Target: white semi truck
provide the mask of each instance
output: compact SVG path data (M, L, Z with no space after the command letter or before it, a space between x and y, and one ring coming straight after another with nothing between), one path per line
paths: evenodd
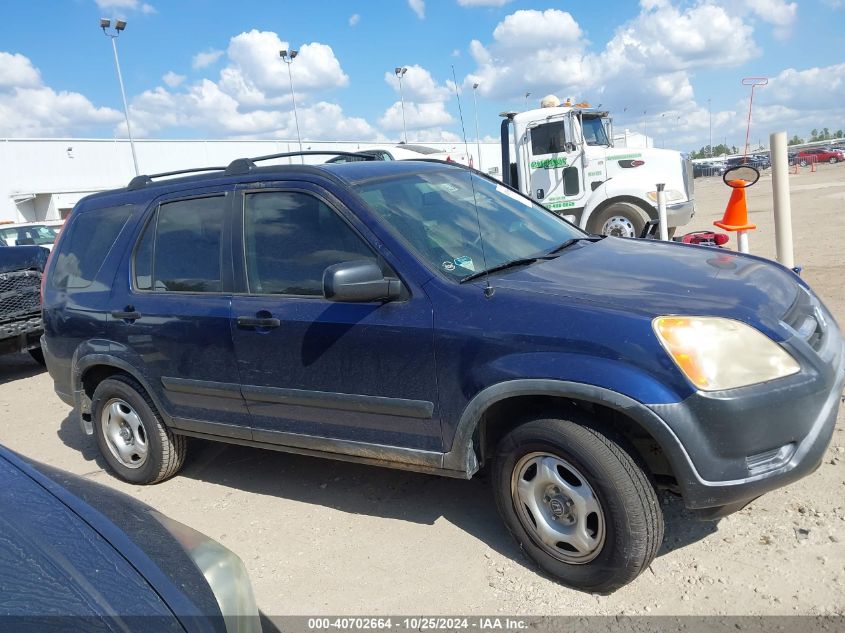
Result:
M617 148L613 146L612 122L608 112L592 108L588 104L564 105L552 97L546 97L541 108L519 113L506 111L501 127L502 180L591 233L638 238L649 219L657 219L657 183L665 184L669 233L689 222L694 214L693 173L690 159L677 151L649 148Z

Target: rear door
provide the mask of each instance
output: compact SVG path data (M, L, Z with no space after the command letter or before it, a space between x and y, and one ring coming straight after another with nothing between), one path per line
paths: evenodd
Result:
M439 414L436 404L432 306L422 290L413 290L403 299L387 303L335 303L322 298L322 277L326 266L346 261L379 258L346 208L326 190L306 182L281 182L242 191L235 203L242 225L235 230L242 243L236 250L235 267L239 292L234 295L232 326L243 392L252 415L254 440L326 450L326 445L312 442L316 437L425 450L441 450ZM330 444L327 450L345 451ZM393 274L381 260L383 271Z
M245 439L250 439L249 416L239 388L239 379L230 330L232 293L231 242L231 212L232 190L218 188L163 197L150 208L138 239L120 274L112 296L110 320L111 339L125 346L134 363L143 367L150 385L161 398L176 428Z

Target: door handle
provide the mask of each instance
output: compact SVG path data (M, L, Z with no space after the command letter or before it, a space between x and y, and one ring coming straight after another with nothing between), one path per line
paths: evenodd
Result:
M239 328L275 328L281 326L281 321L277 318L264 318L243 316L239 316L236 321Z
M111 314L112 317L118 319L131 322L141 318L140 312L136 311L133 306L130 305L125 307L123 311L112 311Z

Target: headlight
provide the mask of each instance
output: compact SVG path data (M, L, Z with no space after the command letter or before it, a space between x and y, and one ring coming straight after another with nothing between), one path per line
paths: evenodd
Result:
M797 373L801 369L796 360L779 345L756 329L738 321L716 317L675 317L665 316L654 319L653 328L661 344L688 379L698 388L705 391L713 391L736 388L763 382Z
M261 633L261 628L258 610L245 566L239 557L223 545L198 531L156 512L155 517L182 546L203 574L214 595L224 619L227 633Z
M685 195L681 191L673 190L665 190L664 192L666 201L671 202L680 201L685 199ZM657 191L651 191L646 194L653 202L657 203Z

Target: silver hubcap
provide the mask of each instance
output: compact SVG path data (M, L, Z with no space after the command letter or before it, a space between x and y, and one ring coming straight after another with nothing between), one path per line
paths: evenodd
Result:
M607 220L602 228L602 234L610 236L621 237L636 237L636 235L633 223L627 218L623 216L613 216Z
M101 425L106 443L112 455L123 465L129 468L139 468L146 463L148 456L148 440L146 431L140 418L133 408L124 400L117 398L108 401L104 406L101 417Z
M579 471L560 457L547 453L530 453L519 460L512 473L512 497L520 522L538 546L557 559L569 564L582 564L590 562L601 552L605 537L605 520L600 504L591 486Z

